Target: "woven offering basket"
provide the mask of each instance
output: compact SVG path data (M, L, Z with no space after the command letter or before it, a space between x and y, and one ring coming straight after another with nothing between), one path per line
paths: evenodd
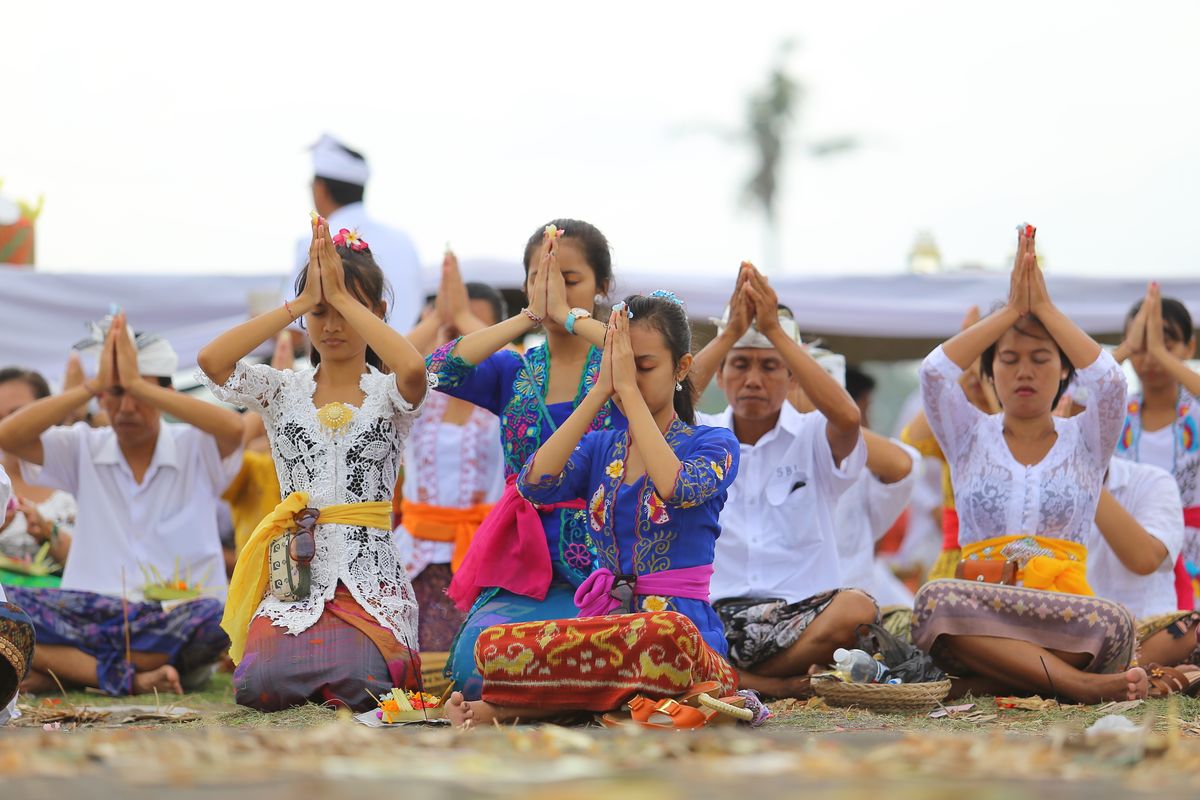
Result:
M875 684L847 683L834 678L814 678L811 684L813 693L832 706L865 708L876 712L893 713L924 712L937 707L947 696L952 685L949 680L935 682L904 684Z

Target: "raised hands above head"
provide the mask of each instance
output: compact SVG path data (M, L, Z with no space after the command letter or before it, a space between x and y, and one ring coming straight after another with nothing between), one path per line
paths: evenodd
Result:
M137 347L128 331L126 318L124 312L120 312L114 317L110 329L113 351L113 360L115 367L115 379L117 384L128 391L143 381L138 366Z
M346 289L344 269L341 256L337 251L334 240L324 220L319 220L316 225L317 231L315 246L319 270L321 291L325 302L336 307L347 302L359 302ZM339 237L344 236L339 232Z
M746 298L754 313L754 322L759 332L768 337L780 330L779 315L779 303L777 294L766 278L752 265L747 265L746 280L743 289Z

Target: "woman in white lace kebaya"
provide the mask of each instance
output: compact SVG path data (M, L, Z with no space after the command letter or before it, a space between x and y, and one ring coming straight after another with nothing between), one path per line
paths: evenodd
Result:
M1133 622L1123 606L1095 597L1086 580L1087 543L1101 492L1103 478L1123 424L1126 384L1117 363L1052 303L1036 259L1032 226L1021 226L1007 305L933 350L921 367L922 392L927 419L950 465L960 526L962 580L936 580L925 585L915 599L913 638L951 674L965 678L956 689L990 693L1033 692L1055 694L1077 702L1142 698L1148 693L1148 674L1140 667L1130 668L1135 642ZM970 403L957 382L963 371L979 357L984 378L992 382L1003 410L989 416ZM1072 375L1092 398L1085 412L1068 420L1051 414ZM1002 584L1004 567L1015 566L1015 585Z
M297 298L224 333L201 351L197 360L216 396L262 413L285 500L259 525L241 552L231 583L223 625L230 637L237 702L263 710L277 710L311 701L339 703L358 710L375 705L372 697L394 686L416 687L420 669L416 638L417 604L391 535L390 503L405 439L428 387L422 354L385 323L385 281L366 244L346 229L331 239L323 219L314 217L309 263L297 281ZM277 371L265 365L248 366L239 359L303 316L319 368L305 372Z

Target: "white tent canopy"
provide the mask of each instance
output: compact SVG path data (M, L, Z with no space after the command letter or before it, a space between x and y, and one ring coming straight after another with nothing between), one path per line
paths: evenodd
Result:
M85 334L83 322L103 317L114 303L125 309L134 328L165 335L179 351L182 369L194 365L197 350L219 333L250 316L252 308L269 307L281 297L288 280L280 274L230 275L115 274L42 272L0 266L0 366L15 365L37 369L53 379L61 375L71 345ZM966 308L974 304L985 310L1007 296L1007 274L972 272L942 275L859 275L839 277L780 276L772 280L781 300L793 309L803 331L829 336L880 339L943 339L957 331ZM1091 334L1119 332L1127 308L1145 292L1145 278L1090 278L1049 274L1049 290L1062 309ZM684 300L693 319L702 320L721 315L734 281L732 269L729 275L713 276L624 271L619 273L616 296L670 287ZM466 278L505 288L518 288L523 274L519 263L470 259L461 265ZM1162 280L1164 295L1179 298L1196 314L1200 309L1200 279ZM422 292L436 291L438 271L428 270Z

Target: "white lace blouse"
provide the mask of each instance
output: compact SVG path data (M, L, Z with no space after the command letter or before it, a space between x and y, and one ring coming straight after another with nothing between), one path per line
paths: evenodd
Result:
M365 396L361 408L352 408L348 424L333 429L320 421L313 400L316 370L285 371L239 362L227 382L219 387L202 375L198 375L218 399L254 409L263 415L283 496L298 490L310 493L309 505L318 508L334 504L391 501L406 438L418 410L400 395L394 378L371 368L359 381ZM305 601L285 602L268 595L261 602L255 616L265 616L294 635L313 625L323 612L324 602L332 599L340 580L362 607L406 645L416 649L417 604L413 590L401 564L390 530L323 524L316 528L316 555L311 565L311 594Z
M940 345L921 363L920 376L924 410L950 467L960 525L959 542L964 545L995 537L1023 533L1087 543L1101 491L1103 477L1116 446L1124 421L1126 384L1122 371L1108 352L1102 352L1095 362L1076 373L1076 383L1088 387L1090 400L1085 411L1072 419L1053 418L1058 438L1041 462L1028 467L1014 459L1003 435L1003 414L986 415L970 403L957 382L963 371L946 356Z

